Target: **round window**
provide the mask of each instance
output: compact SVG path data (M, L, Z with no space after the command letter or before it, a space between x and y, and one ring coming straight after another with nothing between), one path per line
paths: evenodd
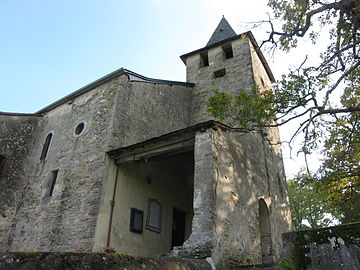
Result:
M82 135L86 130L87 126L87 122L84 120L81 121L76 125L74 129L73 134L76 137Z
M78 135L83 131L85 126L84 123L80 123L76 126L75 130L75 134Z

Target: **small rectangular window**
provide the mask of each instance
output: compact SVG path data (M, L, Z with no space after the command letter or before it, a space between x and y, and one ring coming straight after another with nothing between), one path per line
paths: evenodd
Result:
M200 67L204 67L209 66L208 53L209 52L204 52L200 54Z
M222 47L224 54L224 58L227 59L232 58L233 56L233 52L231 44L229 44L227 45Z
M52 171L50 184L48 190L47 194L49 198L50 197L54 194L53 193L56 182L58 174L58 170L54 170L56 171Z
M137 233L142 233L143 221L143 211L135 208L131 208L130 223L129 231Z
M214 72L214 78L217 78L225 76L226 72L225 68L218 70Z
M6 160L5 156L0 155L0 178L5 172L6 166L6 162L7 158Z

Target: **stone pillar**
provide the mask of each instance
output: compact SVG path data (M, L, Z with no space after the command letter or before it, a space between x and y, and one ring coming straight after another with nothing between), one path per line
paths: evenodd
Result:
M210 129L205 132L197 134L195 138L194 153L195 164L194 173L194 195L193 208L194 214L192 224L192 233L188 239L184 242L183 246L175 249L173 253L183 257L202 258L211 257L211 254L214 243L214 230L215 218L214 214L215 204L215 176L213 135L213 131Z

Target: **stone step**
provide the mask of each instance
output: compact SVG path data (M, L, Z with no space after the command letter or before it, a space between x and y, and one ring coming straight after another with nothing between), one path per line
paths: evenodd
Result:
M269 264L259 264L257 265L249 265L233 266L232 265L231 270L270 270L274 269L275 265Z

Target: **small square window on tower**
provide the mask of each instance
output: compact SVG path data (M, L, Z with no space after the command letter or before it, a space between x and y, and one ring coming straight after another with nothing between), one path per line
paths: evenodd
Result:
M204 67L209 66L208 52L207 51L200 54L200 67Z
M226 69L225 68L215 71L214 72L214 78L219 78L225 76L226 72Z
M227 59L232 58L233 56L233 50L231 44L228 44L222 47L224 55L224 58Z

